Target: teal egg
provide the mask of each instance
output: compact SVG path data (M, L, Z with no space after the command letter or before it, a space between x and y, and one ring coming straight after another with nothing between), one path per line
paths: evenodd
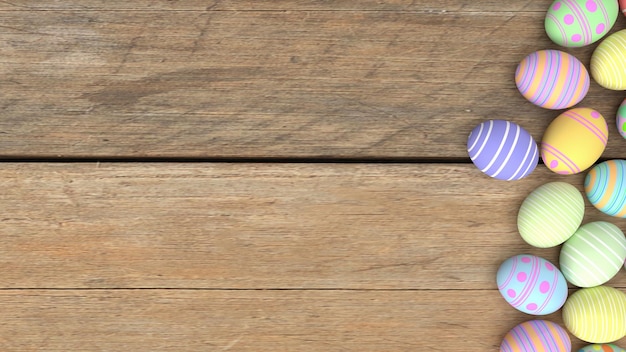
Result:
M599 210L608 215L621 218L626 218L626 160L616 159L603 162L592 168L588 173L585 179L584 186L586 195L591 204Z

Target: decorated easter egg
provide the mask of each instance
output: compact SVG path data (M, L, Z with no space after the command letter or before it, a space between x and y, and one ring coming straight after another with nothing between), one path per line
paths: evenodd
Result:
M567 282L559 270L546 259L532 255L524 254L514 256L504 261L497 271L497 284L500 293L509 304L518 310L528 314L539 315L551 314L561 308L565 302L568 294Z
M619 0L619 2L620 8L623 14L626 15L626 0Z
M597 111L589 108L577 107L566 111L553 120L545 131L541 144L541 157L545 164L550 170L559 174L574 174L579 173L590 167L600 157L604 150L608 139L608 127L604 117Z
M619 12L618 3L614 0L555 0L548 10L545 19L545 29L548 36L552 41L559 45L567 47L581 47L595 42L604 36L612 27L615 23Z
M606 286L598 286L594 287L581 289L573 293L566 302L562 311L563 320L568 330L575 336L584 341L597 344L610 343L618 340L626 335L626 295L620 291L614 288Z
M567 281L579 287L592 287L606 283L618 273L626 259L626 238L623 233L616 225L603 221L597 221L583 225L563 244L560 254L560 268Z
M590 63L591 74L595 81L602 87L613 90L626 90L626 59L626 28L610 35L606 38L597 46L592 55Z
M518 230L522 238L530 245L541 248L553 247L561 244L571 237L581 224L583 219L585 206L582 194L575 186L564 182L550 182L539 187L530 193L522 203L518 212L517 222Z
M598 209L604 213L615 217L626 218L626 160L615 159L603 162L598 164L589 171L584 182L585 192L589 201Z
M613 344L593 344L585 347L579 350L578 352L626 352L626 350L623 349Z
M626 98L622 103L618 109L617 114L616 121L617 129L621 136L625 138L626 138Z
M543 320L531 320L522 323L510 330L505 336L500 347L500 352L571 352L571 341L567 332L564 328L554 322Z
M467 144L467 149L471 160L482 172L494 178L502 180L517 180L527 176L533 171L538 163L538 148L534 139L527 131L517 124L503 120L489 120L478 125L470 133Z
M587 70L577 58L570 54L556 50L541 50L530 54L518 64L515 74L515 81L518 89L523 96L533 104L550 109L562 109L571 107L581 101L588 92L590 80Z

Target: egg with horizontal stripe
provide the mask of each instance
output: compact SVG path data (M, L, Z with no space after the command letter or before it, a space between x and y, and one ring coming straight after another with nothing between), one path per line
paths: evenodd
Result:
M506 334L500 346L500 352L570 352L572 347L570 338L566 330L559 325L553 322L545 320L530 320L517 325Z
M577 352L626 352L626 350L623 349L613 344L593 344L584 347Z
M626 90L626 28L610 35L606 38L597 46L592 55L590 63L590 69L593 79L602 87L613 90Z
M533 137L522 127L512 122L504 120L490 120L481 123L472 130L468 138L467 149L471 160L478 169L489 176L501 180L516 180L526 177L535 169L538 163L538 147Z
M548 109L563 109L571 107L580 102L586 95L589 88L590 80L588 72L584 65L574 55L557 50L540 50L530 54L519 63L515 72L515 82L520 93L533 104Z
M497 283L499 291L505 300L514 308L525 313L535 315L544 315L553 313L562 307L566 300L568 293L567 282L557 267L544 258L527 254L521 254L507 259L501 264L497 272Z
M587 197L591 204L599 210L608 215L621 218L626 218L626 160L615 159L603 162L598 164L591 169L586 176L584 183L585 192Z
M626 138L626 99L624 99L624 100L618 109L617 114L616 121L617 129L621 136L625 138Z
M598 159L605 149L608 139L608 127L605 119L599 112L593 109L584 107L578 107L566 111L555 118L549 125L544 133L541 144L541 157L545 165L552 171L559 174L577 174L591 167Z
M567 280L574 285L581 287L591 287L603 284L610 280L618 273L626 259L626 238L621 230L614 224L604 221L594 221L581 226L562 246L559 259L561 271Z
M568 299L562 309L562 316L566 327L576 337L584 341L597 344L614 342L626 336L626 295L622 292L614 288L607 286L598 286L594 287L581 289L573 293Z
M605 36L615 23L619 13L618 3L614 0L555 0L547 11L544 23L546 32L549 38L556 44L567 47L582 47L593 43Z
M556 181L547 183L533 190L524 200L518 211L517 222L518 231L523 239L530 245L541 248L553 247L561 244L571 237L581 224L583 219L585 206L582 194L575 186L565 182Z

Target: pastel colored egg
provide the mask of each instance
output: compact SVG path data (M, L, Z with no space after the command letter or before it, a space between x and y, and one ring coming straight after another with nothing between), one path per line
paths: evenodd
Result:
M584 199L580 191L573 185L563 182L550 182L539 187L530 193L522 203L518 212L517 222L518 230L522 238L530 245L541 248L548 248L562 244L574 234L582 222L585 208Z
M587 197L591 204L599 210L608 215L622 218L626 218L626 160L615 159L603 162L598 164L590 170L586 176L584 183L585 191Z
M468 153L474 165L484 173L491 177L502 180L517 180L525 177L533 171L538 163L538 147L533 137L527 131L517 124L503 120L489 120L478 125L470 133L467 144Z
M591 74L594 80L602 87L613 90L626 90L626 59L626 28L610 35L599 44L594 51L591 58L590 65Z
M500 352L560 352L571 352L571 340L566 330L562 327L554 322L543 320L531 320L522 323L510 330L505 336L500 347Z
M617 114L616 121L617 129L621 136L625 138L626 138L626 98L622 103L618 109Z
M567 281L579 287L591 287L601 285L609 281L618 273L626 259L626 238L621 230L616 225L603 221L595 221L582 226L561 246L560 259L560 268Z
M608 138L608 128L605 118L597 111L589 108L579 107L565 111L551 122L545 131L541 144L541 157L547 167L552 171L559 174L574 174L579 173L592 166L602 154L606 146Z
M619 0L619 1L620 8L622 12L626 17L626 0Z
M568 330L575 336L584 341L597 344L610 343L618 340L626 335L626 295L620 291L614 288L606 286L598 286L594 287L581 289L573 293L566 302L562 311L563 320Z
M559 269L547 260L533 255L524 254L510 257L502 263L497 272L497 283L499 291L506 301L516 309L527 314L540 315L551 314L561 308L567 299L568 291L567 282Z
M584 65L573 55L557 50L541 50L530 54L518 64L515 74L515 82L520 93L533 104L548 109L562 109L571 107L581 101L586 95L589 88L590 80L588 72Z
M626 350L623 349L613 344L592 344L594 345L589 345L579 350L578 352L626 352Z
M547 11L544 24L547 35L556 44L567 47L581 47L594 43L603 37L612 28L616 21L619 12L618 3L614 0L555 0Z

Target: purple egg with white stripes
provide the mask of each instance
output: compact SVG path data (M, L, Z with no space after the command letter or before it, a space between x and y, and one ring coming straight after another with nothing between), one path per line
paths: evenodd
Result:
M580 102L586 95L589 89L590 77L586 68L576 57L568 53L557 50L540 50L530 54L521 61L517 67L515 74L515 80L518 90L527 100L536 105L544 108L557 110L571 107Z
M519 180L529 175L537 166L539 159L538 147L533 137L522 127L512 122L504 120L488 120L475 127L470 133L467 144L468 153L475 166L482 172L491 177L502 180Z
M499 291L504 299L514 308L525 313L535 315L545 315L558 311L564 304L568 295L568 289L565 277L556 266L545 259L534 255L524 254L510 257L502 263L497 272L497 283Z

